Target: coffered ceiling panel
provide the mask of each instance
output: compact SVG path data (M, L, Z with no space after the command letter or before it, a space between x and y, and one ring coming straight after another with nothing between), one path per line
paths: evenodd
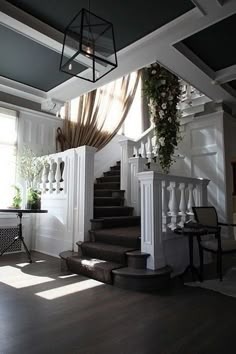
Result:
M115 32L117 49L119 50L136 41L144 36L194 8L194 6L190 0L145 0L124 0L120 1L102 0L93 0L90 6L91 11L113 23ZM9 2L35 17L55 28L63 32L70 21L81 8L88 8L89 4L88 0L42 0L38 1L26 0L9 0Z
M0 41L1 45L0 66L0 75L10 79L30 86L45 91L49 90L72 77L59 71L60 58L60 54L57 53L3 26L0 26Z
M217 71L236 64L236 47L234 43L234 38L236 31L236 16L235 14L201 31L191 36L183 41L186 46L213 70Z

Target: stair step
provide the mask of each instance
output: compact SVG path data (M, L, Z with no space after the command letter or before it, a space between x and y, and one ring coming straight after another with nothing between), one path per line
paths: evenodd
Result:
M98 183L94 185L94 188L95 190L100 189L104 189L119 190L120 188L120 183L118 182L107 182L105 183Z
M74 273L83 275L97 280L105 283L112 284L113 282L113 277L112 270L118 269L118 268L122 267L122 265L118 263L105 261L104 260L87 257L83 257L73 256L68 258L67 262L69 270Z
M95 197L94 200L94 205L97 206L123 206L124 204L124 198L118 197Z
M147 262L147 258L151 255L150 254L143 252L140 251L140 250L136 250L138 251L127 252L128 262L128 266L129 268L140 269L146 269Z
M125 247L98 242L83 242L80 246L83 256L89 257L92 258L96 258L121 264L126 265L127 261L126 252L129 252L135 250L135 248Z
M96 219L95 218L91 220L90 219L92 226L92 230L96 230L98 229L122 227L136 226L140 225L140 216L119 216L115 217L107 217Z
M119 197L123 198L124 196L125 191L123 190L119 190L103 189L96 189L98 190L94 190L94 197Z
M106 177L102 177L96 178L97 183L111 183L113 182L120 183L120 176L104 176Z
M110 206L97 206L95 207L94 208L94 218L112 217L115 216L129 216L131 215L133 211L133 207L121 206L114 206L116 207Z
M125 247L132 247L138 249L140 248L140 239L141 233L140 226L131 226L127 227L124 227L110 228L95 230L90 231L90 234L93 240L97 242L108 243L108 244L119 245Z
M111 165L110 170L113 171L115 170L120 171L120 165L114 165L116 166L112 166Z
M139 291L153 291L169 287L170 283L170 275L172 271L171 267L167 266L157 270L141 269L136 269L128 267L113 270L112 272L114 277L114 285L122 288Z
M106 176L120 176L120 171L118 170L114 170L112 171L108 171L103 173L105 177Z

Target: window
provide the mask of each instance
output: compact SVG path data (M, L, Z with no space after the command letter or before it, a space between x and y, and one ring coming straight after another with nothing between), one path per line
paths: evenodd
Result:
M0 207L2 208L7 207L11 205L12 192L12 188L11 186L15 184L16 164L17 137L17 113L14 111L6 109L0 107L0 170L1 171L0 178Z

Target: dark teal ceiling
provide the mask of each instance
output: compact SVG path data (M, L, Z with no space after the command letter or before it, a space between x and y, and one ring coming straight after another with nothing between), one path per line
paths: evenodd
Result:
M0 75L13 80L33 87L44 91L48 91L54 87L71 78L72 77L59 71L60 58L60 54L53 51L3 26L0 26L0 41L1 45L0 64Z
M117 49L120 50L194 8L194 6L190 0L145 0L123 0L119 1L105 0L95 0L91 2L91 11L113 23L114 27ZM63 73L59 72L59 67L60 55L51 50L36 43L4 27L0 27L0 41L1 45L0 66L0 75L36 88L47 91L70 78L70 76ZM63 32L66 27L76 13L80 11L82 7L88 8L88 1L70 0L9 0L8 2L14 5L51 26Z
M236 47L234 43L234 38L236 31L236 16L235 14L201 31L189 37L182 42L205 63L212 69L216 71L223 69L232 65L236 64Z

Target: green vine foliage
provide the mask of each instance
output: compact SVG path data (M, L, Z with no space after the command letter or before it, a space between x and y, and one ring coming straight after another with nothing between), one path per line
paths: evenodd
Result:
M177 105L180 99L181 90L178 77L171 73L166 69L162 67L157 63L153 63L150 67L145 68L144 93L148 99L149 105L150 118L153 120L155 127L155 133L157 138L159 162L164 173L168 173L171 165L174 161L173 155L180 139L180 125L179 114L177 109Z

